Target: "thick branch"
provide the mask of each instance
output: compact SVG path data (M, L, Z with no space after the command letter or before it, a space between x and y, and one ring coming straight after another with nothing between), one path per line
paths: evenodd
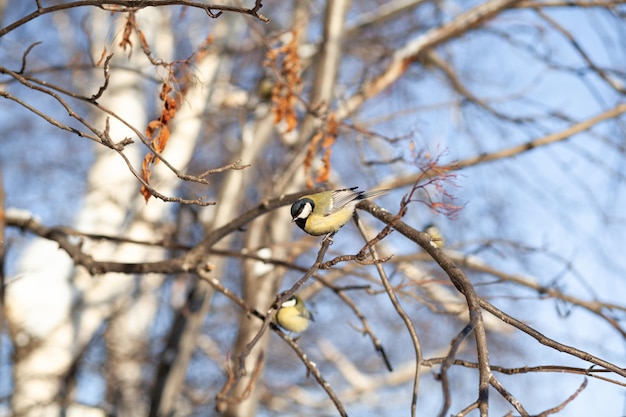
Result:
M46 227L29 215L19 215L8 213L6 217L7 225L29 231L41 237L57 242L62 250L68 253L76 265L80 265L86 268L92 275L96 275L111 272L118 272L131 274L160 273L171 273L190 272L202 267L201 263L213 245L229 234L239 230L246 224L259 216L284 205L290 204L300 197L309 192L302 192L293 194L280 196L263 202L256 207L243 214L224 226L210 233L205 239L184 255L168 260L153 262L140 262L136 263L128 262L100 261L96 260L90 255L83 252L80 242L75 243L70 233L63 227Z
M470 323L474 329L479 365L479 386L478 405L480 409L481 415L487 415L488 405L488 391L491 374L488 357L487 340L479 300L470 281L461 270L438 246L432 243L430 236L411 227L397 218L397 216L381 208L369 200L359 203L358 207L367 211L375 217L392 227L410 240L419 244L440 266L450 279L454 285L465 297L469 309Z
M399 79L409 66L413 62L428 49L439 45L453 38L458 37L479 26L499 13L513 6L522 0L496 0L481 4L461 14L449 23L434 29L412 40L396 52L390 65L378 76L364 85L361 91L347 100L337 113L338 120L342 120L359 108L365 101L376 95Z

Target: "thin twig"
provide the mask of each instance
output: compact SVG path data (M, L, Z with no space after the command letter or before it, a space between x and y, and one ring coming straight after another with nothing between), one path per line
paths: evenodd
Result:
M33 48L42 43L44 43L42 41L38 41L33 43L27 48L22 57L22 63L19 71L18 72L19 74L23 74L26 68L27 62L27 57Z
M99 87L98 91L93 95L92 94L91 100L95 103L102 95L108 87L110 79L110 62L114 54L109 54L106 58L103 65L104 81L103 85Z
M347 417L347 413L339 398L332 389L327 381L323 377L321 373L317 367L302 350L292 338L288 336L282 331L279 331L275 333L292 348L305 365L310 373L317 380L320 385L328 395L342 417Z
M585 361L595 364L613 372L621 376L626 377L626 369L622 368L602 359L573 347L565 345L545 336L533 328L525 324L500 310L484 299L479 299L480 306L487 311L495 316L502 321L515 327L534 338L540 343L544 345L579 358Z
M390 283L385 271L380 263L375 263L376 268L384 288L398 315L402 320L411 338L416 357L411 404L411 416L416 417L416 408L419 386L420 365L422 358L422 352L420 339L410 318L401 305ZM354 220L366 244L365 246L374 260L378 260L379 257L374 245L370 244L370 240L367 236L364 226L360 219L355 211ZM387 236L392 228L388 225L374 240L380 240L379 235Z
M621 103L606 111L587 119L569 126L565 129L530 141L523 144L510 147L495 152L485 153L460 161L454 162L442 167L442 169L451 170L458 170L492 161L511 158L540 147L566 140L579 133L589 130L593 127L602 122L616 118L626 113L626 103ZM413 184L422 174L416 174L400 179L381 184L382 188L395 188ZM435 172L430 175L436 175Z
M543 417L547 416L551 414L555 414L561 411L583 391L586 387L589 381L585 378L583 382L579 388L572 395L566 399L563 403L556 407L554 407L539 414L537 417Z
M503 387L497 379L492 375L490 379L490 383L500 394L504 398L519 412L522 417L529 417L529 413L525 409L521 403L507 390Z
M43 225L31 215L6 215L7 226L17 227L58 243L60 248L70 256L76 265L84 266L91 275L98 275L110 272L118 272L132 274L159 273L172 273L190 272L198 270L203 270L206 264L205 259L215 244L229 234L240 230L246 224L259 216L284 205L293 203L296 199L308 193L306 191L289 195L285 195L261 202L258 206L251 209L237 217L225 225L213 231L202 241L179 257L161 261L149 262L121 262L96 260L90 255L84 252L81 245L68 237L70 235L64 227L48 227Z
M81 7L93 6L100 7L105 10L110 10L114 12L121 12L134 11L148 7L154 7L173 6L178 5L205 10L210 17L215 18L220 16L222 11L246 14L255 17L264 22L269 22L268 18L258 13L262 2L257 0L254 7L250 9L225 5L217 5L194 1L186 0L143 0L139 1L135 0L80 0L62 4L58 4L48 7L42 7L39 0L37 0L37 10L8 25L0 30L0 38L23 25L43 15L59 11ZM113 9L108 6L120 6L125 8L117 8ZM212 10L220 10L219 14L212 12Z
M451 402L448 375L447 371L452 364L461 344L473 330L472 324L467 324L462 330L451 342L450 350L442 363L440 374L440 377L442 384L443 395L444 399L441 411L439 415L441 417L445 417L449 409Z
M528 366L513 368L508 368L491 364L491 371L509 375L513 375L531 373L568 373L595 378L622 387L626 387L626 382L617 381L617 380L604 377L598 374L609 373L613 372L606 369L598 369L593 367L585 368L554 365ZM478 363L459 359L456 359L451 362L452 365L461 366L472 369L478 369ZM447 359L444 357L439 357L422 360L422 365L427 366L433 366L437 364L441 364Z
M347 416L345 408L334 391L332 389L329 384L323 377L317 367L291 337L287 335L278 327L268 319L269 315L264 315L256 310L251 308L245 301L227 288L222 285L219 280L211 276L210 271L205 270L199 274L199 278L207 282L220 292L226 296L247 313L269 323L269 327L286 343L294 350L307 369L314 377L327 394L339 412L340 416ZM230 387L234 385L234 381L238 380L241 376L240 372L233 373L233 381L228 380L227 384ZM225 392L224 387L221 392Z
M323 260L324 256L330 245L331 241L330 239L324 239L318 253L316 261L310 269L288 290L278 295L275 301L267 312L265 318L261 327L252 340L248 343L239 356L239 371L241 374L245 374L245 360L255 346L268 328L276 312L280 307L284 301L288 299L296 293L304 284L319 268Z

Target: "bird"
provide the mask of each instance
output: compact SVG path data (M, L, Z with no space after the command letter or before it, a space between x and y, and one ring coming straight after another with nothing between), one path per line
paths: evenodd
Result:
M307 329L310 321L315 321L312 313L308 310L300 297L296 295L294 295L282 303L275 316L275 322L282 328L288 331L296 333L301 333Z
M445 245L445 240L438 228L433 224L431 223L427 225L426 225L424 229L425 233L427 233L431 238L431 243L440 248L443 248Z
M355 211L356 205L363 200L377 197L388 192L390 190L355 191L358 187L349 188L331 191L327 191L304 196L295 201L291 207L291 211L292 221L308 234L315 236L325 235L329 236L337 231L351 219Z

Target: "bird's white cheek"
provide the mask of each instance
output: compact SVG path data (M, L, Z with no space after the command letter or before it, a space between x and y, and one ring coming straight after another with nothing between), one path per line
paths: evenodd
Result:
M308 202L304 207L301 212L298 216L297 218L305 219L308 218L312 211L312 208L310 204Z
M295 298L292 298L282 303L281 307L285 308L286 307L293 307L296 305L297 301Z

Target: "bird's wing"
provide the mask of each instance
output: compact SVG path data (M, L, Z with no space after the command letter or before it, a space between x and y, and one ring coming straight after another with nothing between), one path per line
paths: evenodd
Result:
M326 215L331 214L338 211L342 208L347 204L353 201L359 197L363 192L355 192L357 187L339 190L333 192L331 199L332 199L332 203L326 213Z

